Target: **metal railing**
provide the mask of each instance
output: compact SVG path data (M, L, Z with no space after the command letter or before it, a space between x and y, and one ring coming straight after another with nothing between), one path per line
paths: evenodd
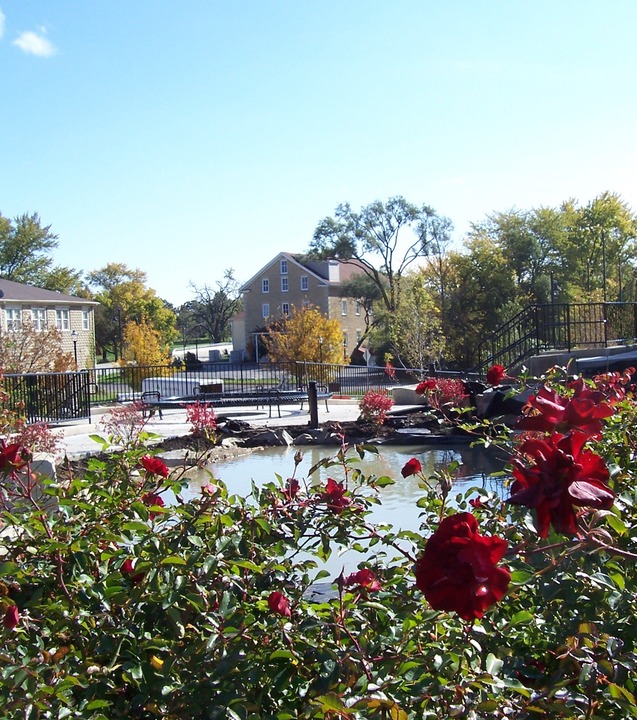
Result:
M224 363L206 364L198 370L188 370L167 366L132 366L97 368L78 372L23 374L7 374L2 377L2 388L6 397L6 407L15 410L30 423L57 424L80 420L91 421L91 406L141 399L142 391L159 392L162 398L182 398L195 397L200 393L228 395L245 393L247 396L270 389L293 390L306 387L312 381L326 387L333 396L360 397L370 390L388 392L390 388L403 385L413 385L428 374L429 370L398 368L389 370L385 367L329 364L298 362L253 364L255 363ZM438 372L439 376L472 378L467 374Z
M6 398L6 407L17 412L31 424L39 423L56 424L77 420L91 420L91 399L89 389L90 375L85 371L80 372L12 374L3 374L2 385Z
M201 392L220 393L248 393L275 388L293 390L307 385L311 380L325 386L335 395L362 396L369 390L386 390L393 386L414 384L428 374L428 370L396 368L391 374L383 367L300 362L274 363L205 363L198 370L188 370L171 366L134 366L98 368L87 371L90 378L91 401L94 405L134 399L140 397L142 392L159 392L162 397L179 397L192 396Z
M528 306L499 328L479 348L479 362L474 370L482 370L495 363L510 367L534 355L551 350L570 352L574 349L600 348L633 343L637 337L637 303L601 303L575 304L558 303Z

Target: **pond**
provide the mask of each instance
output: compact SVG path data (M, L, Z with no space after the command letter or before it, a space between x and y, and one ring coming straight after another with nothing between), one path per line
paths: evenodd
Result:
M402 478L400 470L411 457L419 459L426 477L456 461L461 463L450 499L474 486L504 494L503 483L492 475L502 469L505 459L494 450L464 445L436 447L413 446L380 446L378 455L367 453L362 461L354 465L366 475L391 476L397 482L380 490L381 504L375 505L369 518L373 523L388 523L396 529L418 531L420 524L418 502L424 492L419 486L420 479L415 476ZM208 469L226 484L230 492L243 496L250 494L252 480L258 485L274 480L278 473L284 481L294 473L294 457L299 448L268 448L210 465ZM337 447L312 446L301 448L303 459L294 475L303 485L304 480L308 486L324 486L329 476L339 481L344 480L344 469L339 466L319 469L308 478L308 471L323 458L335 456ZM193 468L187 472L191 479L188 490L183 494L185 498L201 494L201 487L211 482L209 475L201 469ZM343 566L347 572L355 569L362 556L357 553L351 553L351 557L342 556L329 558L326 568L337 575Z

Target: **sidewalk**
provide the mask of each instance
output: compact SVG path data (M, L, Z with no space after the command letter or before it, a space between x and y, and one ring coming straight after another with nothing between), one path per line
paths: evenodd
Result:
M282 406L280 419L276 408L272 407L272 417L268 417L268 408L245 407L221 409L218 415L229 418L235 418L248 423L254 427L281 427L309 424L310 417L306 404L303 410L293 407ZM93 434L103 435L103 429L100 423L103 416L108 412L108 408L94 410L91 423L81 423L66 425L53 429L64 432L60 451L73 459L97 452L100 446L89 436ZM163 438L178 437L188 435L191 427L187 422L185 409L163 409L163 420L156 413L148 422L146 427L149 432L159 435ZM330 400L328 413L324 403L319 402L318 411L319 425L329 421L340 422L356 421L360 413L357 400Z

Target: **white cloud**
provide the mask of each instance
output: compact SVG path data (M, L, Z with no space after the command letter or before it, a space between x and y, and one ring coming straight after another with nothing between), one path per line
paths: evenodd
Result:
M19 34L17 38L12 42L22 50L27 53L42 57L48 57L56 53L56 48L43 34L47 31L43 28L39 33L31 31L25 31Z
M0 8L0 39L4 36L5 26L5 16Z

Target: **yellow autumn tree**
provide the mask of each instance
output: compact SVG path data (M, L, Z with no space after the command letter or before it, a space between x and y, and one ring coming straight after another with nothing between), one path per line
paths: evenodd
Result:
M289 316L270 321L266 327L267 333L263 338L271 362L295 361L339 364L343 364L343 333L337 320L329 319L314 306L305 307L298 309L293 306Z
M170 352L163 341L162 333L151 325L145 317L138 321L129 321L123 328L123 356L119 363L126 366L136 366L134 371L130 373L129 381L135 390L140 390L142 378L167 374L167 368L171 359Z

